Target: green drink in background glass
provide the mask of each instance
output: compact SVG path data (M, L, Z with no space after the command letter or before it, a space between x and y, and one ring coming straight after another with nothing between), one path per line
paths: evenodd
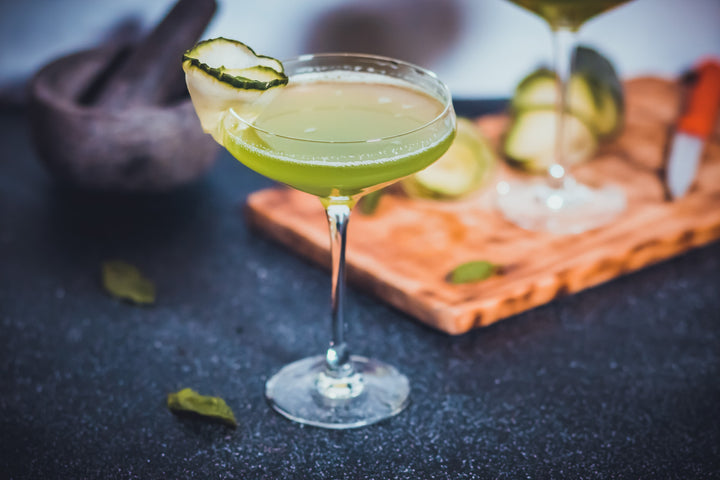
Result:
M595 16L623 3L630 1L628 0L508 0L535 13L544 19L550 26L553 30L562 29L578 30L586 21Z

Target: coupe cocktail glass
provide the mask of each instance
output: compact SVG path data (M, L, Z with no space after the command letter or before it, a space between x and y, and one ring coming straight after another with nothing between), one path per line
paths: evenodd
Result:
M593 186L582 184L569 174L566 158L564 134L565 125L563 112L568 110L568 89L576 32L587 20L628 0L508 0L537 14L549 24L553 34L555 71L558 79L557 126L554 160L544 181L502 183L499 187L498 207L507 219L526 229L546 231L559 234L578 233L598 227L611 221L626 208L626 197L622 189L610 184Z
M266 397L275 409L292 420L321 427L340 429L367 425L399 413L407 404L410 387L407 378L391 366L379 361L351 354L346 342L343 303L347 227L351 209L360 197L424 168L440 157L452 142L455 131L455 116L449 91L430 71L397 60L374 56L347 54L305 55L282 63L290 80L251 122L244 120L241 113L230 110L223 121L222 144L242 163L261 174L318 197L326 210L330 233L330 247L332 262L331 341L325 354L300 360L282 368L266 383Z

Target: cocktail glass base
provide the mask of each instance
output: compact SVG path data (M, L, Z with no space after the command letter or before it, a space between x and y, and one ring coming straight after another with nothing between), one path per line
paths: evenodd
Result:
M326 356L316 356L300 360L286 366L266 382L266 397L274 409L289 419L301 423L331 429L346 429L359 427L375 423L398 414L408 405L410 389L408 379L393 367L382 362L359 356L350 357L355 374L345 380L328 376L326 372Z
M612 221L627 208L626 194L621 188L610 184L597 187L591 187L569 179L562 188L552 188L545 182L501 182L498 186L497 207L508 220L525 229L535 231L544 231L557 234L577 234L600 227Z

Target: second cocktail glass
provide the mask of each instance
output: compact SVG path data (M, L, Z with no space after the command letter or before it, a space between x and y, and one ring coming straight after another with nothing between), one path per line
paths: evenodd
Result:
M566 159L565 114L568 110L568 88L576 33L582 24L590 18L629 0L508 0L537 14L547 22L552 31L554 45L555 71L557 76L558 88L556 108L557 119L554 162L549 167L546 181L534 181L506 183L499 185L498 207L507 219L524 228L561 234L578 233L601 226L615 219L626 207L626 197L622 189L612 184L584 185L569 174Z
M332 261L331 342L325 354L300 360L284 367L266 383L266 397L275 409L294 421L322 427L338 429L357 427L377 422L400 412L407 404L410 387L407 378L391 366L379 361L352 355L346 341L343 305L347 227L351 208L363 195L422 169L438 159L451 144L455 131L455 116L449 91L432 73L419 67L389 58L349 54L305 55L282 63L289 81L252 122L245 121L240 113L229 111L223 123L222 144L242 163L261 174L318 197L326 210L330 233L330 249Z

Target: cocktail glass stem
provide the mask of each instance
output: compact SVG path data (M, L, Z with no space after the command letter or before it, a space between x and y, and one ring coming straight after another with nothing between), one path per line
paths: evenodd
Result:
M409 393L409 380L393 367L383 362L360 356L350 354L345 338L345 322L343 308L345 284L345 256L348 220L354 200L349 198L334 204L332 199L321 198L327 214L330 236L330 249L332 264L331 317L331 340L325 354L302 359L285 366L266 382L266 397L277 411L294 421L326 428L339 429L360 427L388 418L402 411L408 403Z
M332 269L331 314L332 338L326 356L327 367L329 371L339 373L352 368L349 362L349 354L347 346L344 340L345 327L344 312L345 264L345 256L347 236L347 232L350 210L346 205L329 205L326 210L330 233L330 246Z
M572 181L567 170L567 153L565 149L565 112L569 110L569 87L576 36L575 31L567 28L557 28L552 31L554 58L554 65L556 76L557 100L556 104L557 118L557 123L554 160L548 169L548 181L551 188L558 189L564 188L567 182Z
M325 356L325 371L319 375L317 382L318 392L325 397L334 399L351 398L359 395L363 389L363 380L361 375L355 371L345 339L344 299L345 281L345 257L347 238L347 230L350 214L350 207L347 203L337 204L330 203L326 208L330 237L331 269L331 325L332 337Z

